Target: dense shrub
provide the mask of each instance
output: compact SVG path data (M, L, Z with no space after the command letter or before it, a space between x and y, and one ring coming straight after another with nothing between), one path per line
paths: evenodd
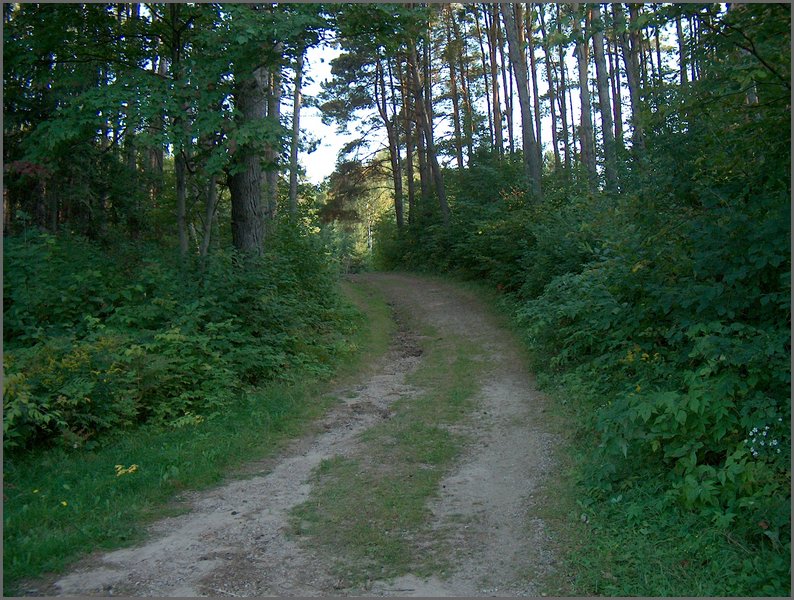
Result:
M323 263L323 248L286 223L272 239L266 256L253 260L219 252L203 267L164 260L161 253L140 246L106 250L85 239L53 236L7 237L4 241L4 448L11 450L56 440L70 444L94 443L98 434L146 422L177 424L184 418L210 416L235 400L246 386L290 377L293 367L300 365L305 372L327 373L334 355L346 350L340 334L349 328L349 315L335 290L335 275Z

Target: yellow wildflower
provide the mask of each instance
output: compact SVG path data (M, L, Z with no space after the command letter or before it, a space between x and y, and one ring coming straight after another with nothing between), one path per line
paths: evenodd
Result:
M138 469L138 465L133 463L130 467L126 468L122 465L115 465L116 476L118 477L124 475L136 472Z

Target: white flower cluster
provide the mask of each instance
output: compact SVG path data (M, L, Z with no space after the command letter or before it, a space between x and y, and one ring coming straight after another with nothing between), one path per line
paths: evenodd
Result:
M762 454L780 454L781 450L779 446L779 440L772 437L771 429L769 425L763 425L758 427L754 427L749 433L744 442L748 446L753 457L757 458ZM778 422L782 422L782 418L778 418Z

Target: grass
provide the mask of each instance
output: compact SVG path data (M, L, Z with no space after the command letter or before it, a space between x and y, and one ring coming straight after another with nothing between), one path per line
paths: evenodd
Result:
M142 539L145 524L156 518L186 510L173 500L180 491L214 486L248 462L274 455L287 441L307 431L312 421L322 415L335 400L326 392L355 375L368 361L386 351L393 326L388 308L380 295L345 283L342 290L363 313L358 330L348 342L355 351L339 359L334 379L317 380L316 375L295 373L297 383L273 385L247 392L232 410L217 418L171 430L145 427L107 439L97 449L68 451L61 448L38 450L4 462L4 570L3 589L6 596L25 591L25 580L61 572L85 553L125 546ZM129 467L136 463L138 470L117 477L115 466Z
M571 424L560 453L563 476L552 481L544 492L545 502L553 501L541 516L550 523L559 562L558 571L547 583L546 593L551 596L644 596L659 597L682 596L790 596L790 566L788 552L765 543L749 548L731 535L730 531L713 526L707 519L668 500L663 490L662 477L636 478L624 481L608 492L588 488L585 483L590 480L586 473L593 457L586 451L596 443L583 426L583 418L576 406L560 401L571 393L568 388L550 386L549 391L556 401L555 416Z
M347 588L365 585L368 580L394 577L410 572L422 577L443 572L447 565L442 533L429 529L430 511L428 501L438 494L441 479L455 462L466 442L463 435L451 432L448 426L462 422L473 406L479 371L485 366L471 359L477 349L469 343L451 336L439 339L435 331L425 328L422 344L423 363L407 380L420 391L414 397L403 397L390 406L394 416L361 433L361 449L352 457L337 457L324 461L317 470L311 497L292 512L294 533L326 547L337 559L336 572Z

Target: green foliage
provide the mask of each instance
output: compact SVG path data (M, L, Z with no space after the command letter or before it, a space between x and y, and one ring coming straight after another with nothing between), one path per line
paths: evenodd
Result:
M268 253L254 264L237 265L234 255L219 253L205 267L185 270L132 246L108 254L85 239L39 235L26 240L8 236L4 241L6 284L4 288L5 329L4 448L17 450L54 440L72 446L94 441L98 435L146 422L173 424L186 415L212 416L228 407L247 386L275 380L288 381L297 367L303 373L327 374L335 356L347 351L338 334L350 331L349 314L340 304L334 288L333 272L323 265L323 248L296 228L284 225L273 239Z
M606 507L610 499L655 481L661 522L698 520L716 532L707 543L727 537L769 559L765 583L751 572L759 565L748 558L730 572L741 593L779 593L788 589L786 568L790 554L791 345L790 340L790 116L786 99L790 94L788 35L781 23L789 9L748 6L729 11L705 37L703 47L738 59L708 62L702 79L685 88L666 89L666 105L646 115L646 152L622 173L621 196L586 195L576 188L560 186L541 206L526 205L509 180L519 180L509 162L471 165L463 174L450 174L452 223L448 231L426 228L387 240L380 255L393 263L454 271L513 292L519 323L535 353L540 380L560 386L575 405L579 428L589 447L579 466L580 481L592 506ZM750 103L745 92L754 81L760 103ZM627 593L625 588L611 586L586 592ZM548 173L552 189L561 176Z

